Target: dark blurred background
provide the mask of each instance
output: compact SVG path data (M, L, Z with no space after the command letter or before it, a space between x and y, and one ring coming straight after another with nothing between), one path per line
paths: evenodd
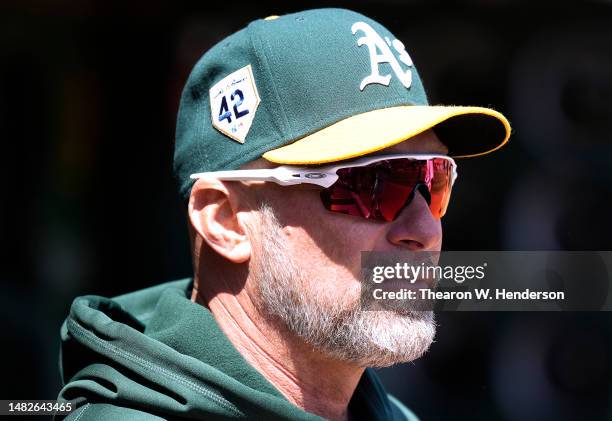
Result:
M499 153L458 163L460 175L444 225L446 250L611 250L612 144L612 2L538 2L499 0L415 1L209 2L194 3L151 1L56 0L0 2L0 283L0 311L3 379L0 395L3 399L53 399L60 387L57 365L60 326L74 296L85 294L115 295L191 274L185 220L171 173L174 125L181 88L196 60L214 43L254 19L314 7L348 7L379 20L403 40L422 77L432 103L492 106L506 114L513 124L513 140ZM607 313L567 313L440 313L438 339L424 359L381 372L389 389L424 419L527 420L612 419L612 317Z

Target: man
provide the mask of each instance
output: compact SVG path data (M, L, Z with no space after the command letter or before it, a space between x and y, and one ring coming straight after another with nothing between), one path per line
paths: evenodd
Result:
M360 251L440 251L442 239L440 219L446 210L455 172L454 156L480 155L498 148L508 140L510 129L504 116L486 108L429 106L419 76L403 44L381 25L360 14L341 9L322 9L259 20L217 44L198 61L183 91L178 119L174 161L181 194L186 203L195 276L111 299L89 296L76 299L62 330L62 376L66 383L59 396L77 403L70 419L156 419L179 418L210 419L238 418L257 419L406 420L416 417L398 401L387 394L371 369L414 360L427 350L435 334L432 312L368 311L360 310Z

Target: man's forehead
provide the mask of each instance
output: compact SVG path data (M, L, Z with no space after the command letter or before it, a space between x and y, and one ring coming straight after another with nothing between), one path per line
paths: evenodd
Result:
M430 129L397 144L363 156L372 156L386 154L402 153L443 154L448 154L448 149L439 139L434 132ZM279 164L268 161L264 158L260 158L241 166L241 169L249 169L272 168L279 166Z

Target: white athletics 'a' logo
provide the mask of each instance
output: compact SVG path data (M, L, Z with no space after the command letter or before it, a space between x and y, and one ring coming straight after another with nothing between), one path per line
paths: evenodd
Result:
M410 88L412 81L412 73L410 69L403 71L395 56L389 47L392 45L399 55L399 60L408 66L413 66L413 62L408 54L405 50L405 45L399 40L395 38L392 42L387 36L384 40L370 25L364 22L356 22L351 26L352 34L355 35L357 31L361 31L365 34L357 40L358 46L366 45L369 51L371 67L371 74L362 80L360 86L361 92L368 84L380 84L388 86L391 79L391 75L381 75L379 71L379 65L383 63L388 63L391 67L397 77L406 88Z

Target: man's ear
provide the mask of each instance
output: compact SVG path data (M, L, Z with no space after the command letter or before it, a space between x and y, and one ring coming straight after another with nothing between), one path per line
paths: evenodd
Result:
M189 220L195 231L215 252L233 263L244 263L251 257L251 242L245 224L238 216L241 197L236 191L229 191L223 183L214 178L201 178L196 181L192 188L188 206L188 214Z

